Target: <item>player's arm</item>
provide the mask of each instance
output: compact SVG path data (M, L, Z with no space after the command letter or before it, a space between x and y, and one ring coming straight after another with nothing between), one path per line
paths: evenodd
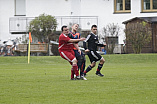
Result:
M77 49L80 54L81 54L81 50L79 48L78 44L74 43L74 47Z
M87 38L81 38L79 39L71 39L67 42L69 42L73 43L85 40Z
M86 43L87 42L83 41L83 46L86 51L87 48Z
M104 47L107 45L105 44L97 43L97 46Z
M89 34L86 39L83 43L83 46L85 50L85 52L89 52L91 50L87 49L86 43L86 41L87 43L91 36L90 34Z
M85 50L85 52L89 52L91 50L87 49L86 42L84 40L83 45L83 46Z

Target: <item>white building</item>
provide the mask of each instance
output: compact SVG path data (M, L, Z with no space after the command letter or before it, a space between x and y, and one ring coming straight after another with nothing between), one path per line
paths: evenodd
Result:
M157 16L157 1L155 0L0 0L0 37L1 43L9 39L14 39L21 36L26 32L27 32L27 26L30 20L44 13L49 15L56 16L58 23L58 28L56 29L60 30L60 27L64 24L68 25L69 22L74 23L74 22L78 22L81 26L82 29L86 30L87 28L89 31L92 24L97 24L98 26L99 34L103 34L102 32L102 28L108 24L111 23L119 24L122 29L121 34L119 37L119 44L123 44L123 41L125 37L125 35L123 32L124 26L123 22L132 18L136 17L140 17Z

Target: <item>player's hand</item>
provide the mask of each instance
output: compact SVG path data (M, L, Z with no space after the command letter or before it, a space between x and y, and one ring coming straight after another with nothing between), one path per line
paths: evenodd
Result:
M80 53L81 56L81 50L79 48L78 52Z
M86 39L87 38L80 38L81 41L82 39L82 41Z
M85 51L86 53L90 51L91 50L87 49Z
M105 46L108 44L103 44Z

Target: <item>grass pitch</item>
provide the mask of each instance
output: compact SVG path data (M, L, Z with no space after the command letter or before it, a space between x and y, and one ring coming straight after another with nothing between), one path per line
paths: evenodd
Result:
M87 75L87 81L82 80L70 81L70 71L71 67L69 63L61 58L60 56L32 57L30 59L30 64L27 64L27 57L0 57L0 104L157 104L157 54L121 54L117 55L103 55L106 61L102 69L102 73L106 76L102 77L96 76L95 73L97 66L90 71ZM88 57L86 57L87 61L86 62L86 68L90 64Z

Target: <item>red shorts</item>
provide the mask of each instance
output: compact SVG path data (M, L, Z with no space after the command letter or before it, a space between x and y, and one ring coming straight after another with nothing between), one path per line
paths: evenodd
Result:
M75 54L74 51L62 51L61 53L60 51L60 56L64 59L70 62L71 64L75 58Z

